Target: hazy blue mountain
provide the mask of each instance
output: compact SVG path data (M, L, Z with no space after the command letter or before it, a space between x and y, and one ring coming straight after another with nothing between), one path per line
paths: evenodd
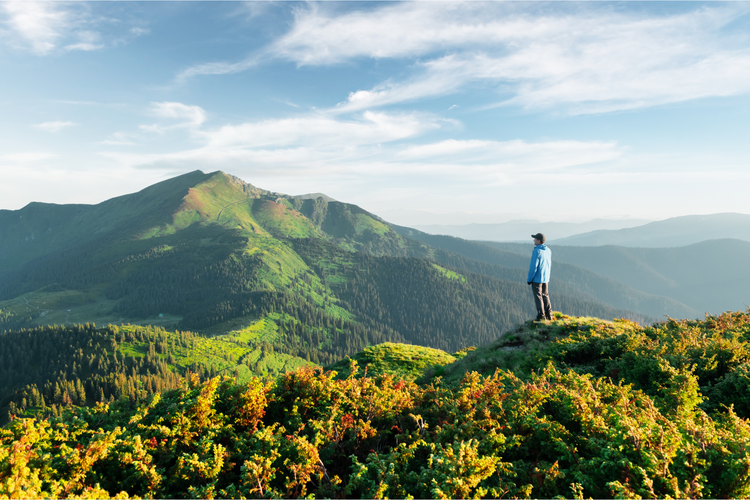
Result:
M667 296L686 304L697 310L715 313L728 310L743 310L750 304L750 294L747 290L750 282L750 242L732 239L706 241L678 248L632 248L613 246L579 247L550 244L553 254L553 262L571 264L610 278L633 288L650 294ZM516 252L520 257L531 253L532 244L498 243L489 241L488 245L507 251Z
M548 235L548 240L555 245L586 246L617 245L619 246L647 248L662 247L680 247L707 240L729 238L750 241L750 215L737 213L718 213L720 214L682 216L654 222L636 227L613 230L602 229L566 237L560 237L552 233ZM492 238L482 238L488 240Z
M553 252L553 277L550 285L555 294L582 293L593 300L598 300L616 307L639 312L659 319L665 315L676 318L696 318L702 314L700 310L683 303L672 294L648 292L634 288L605 274L599 274L577 263L566 263L557 258L557 253ZM525 283L526 279L532 245L509 243L489 243L470 241L450 236L432 235L409 228L393 226L399 234L416 240L443 251L434 253L433 258L442 264L456 268L501 279ZM465 257L464 261L457 259L456 254ZM484 264L480 269L478 262Z
M555 222L543 222L533 219L522 219L499 223L481 223L458 225L414 225L413 227L421 231L431 234L453 236L471 240L504 241L523 241L530 240L530 235L540 232L555 238L563 238L574 235L599 230L618 230L624 228L630 228L648 223L648 220L638 219L625 219L621 220L597 219L581 223Z

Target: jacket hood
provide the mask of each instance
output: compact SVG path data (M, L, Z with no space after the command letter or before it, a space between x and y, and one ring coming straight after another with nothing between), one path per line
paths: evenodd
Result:
M543 243L539 245L535 248L541 248L539 249L543 250L547 249L547 245L544 243Z

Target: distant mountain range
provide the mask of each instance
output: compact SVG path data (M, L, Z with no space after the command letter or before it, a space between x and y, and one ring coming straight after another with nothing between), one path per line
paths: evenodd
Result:
M612 278L609 274L596 272L590 269L586 263L570 264L558 258L557 251L553 251L553 271L550 285L557 295L571 289L585 294L592 300L599 300L616 307L639 312L658 318L666 316L681 318L693 318L702 315L700 307L690 306L677 300L670 294L651 291L649 287L636 288ZM450 236L432 235L409 228L395 226L396 230L401 234L447 252L447 256L440 262L446 265L500 278L522 281L526 281L529 259L533 246L528 244L470 241ZM467 260L459 259L455 256L460 256Z
M750 215L737 213L721 213L709 215L693 215L677 217L649 223L642 226L619 229L602 229L566 237L562 237L551 233L549 239L557 245L588 246L615 245L629 247L663 248L684 246L708 240L729 238L750 241Z
M594 246L613 245L629 247L658 248L680 247L708 240L729 238L750 241L750 215L737 213L722 213L707 215L693 215L677 217L654 222L640 219L625 219L621 220L597 219L581 223L553 222L543 222L533 219L516 220L494 224L485 223L456 225L417 224L411 227L430 234L452 236L470 240L508 242L523 242L530 241L530 235L539 232L545 233L549 242L558 245L583 246Z
M745 310L750 304L750 294L747 290L750 282L750 241L724 239L706 241L678 248L632 248L611 246L574 247L549 243L553 257L553 277L563 263L585 269L645 293L670 297L699 311L718 313L729 310ZM495 242L485 244L501 250L515 252L522 258L530 253L533 245Z
M530 241L530 235L541 232L557 239L592 231L597 230L614 230L639 226L650 221L641 219L624 219L620 220L602 219L596 219L581 223L553 222L543 222L533 219L524 219L492 224L438 225L413 225L415 229L431 234L448 235L470 240L505 241Z

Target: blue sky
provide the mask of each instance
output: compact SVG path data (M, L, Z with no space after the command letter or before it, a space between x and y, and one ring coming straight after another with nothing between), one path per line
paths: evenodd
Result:
M443 2L377 2L3 2L0 7L0 209L18 209L32 201L96 203L192 170L223 170L262 188L292 194L323 192L339 200L354 203L397 223L416 223L414 211L438 214L467 213L460 221L497 222L523 216L560 221L612 217L663 218L688 214L750 211L750 4L737 2Z

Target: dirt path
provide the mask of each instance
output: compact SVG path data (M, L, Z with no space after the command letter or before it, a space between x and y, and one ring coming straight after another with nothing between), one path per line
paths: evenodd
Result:
M247 201L247 199L243 199L236 202L231 203L223 207L218 214L216 219L217 221L218 222L224 210L225 209L231 206Z
M27 306L31 307L35 309L40 312L40 317L44 317L49 313L53 311L62 311L65 315L65 325L70 323L69 319L69 315L67 310L60 310L42 309L37 306L31 304L26 297L20 297L23 299Z

